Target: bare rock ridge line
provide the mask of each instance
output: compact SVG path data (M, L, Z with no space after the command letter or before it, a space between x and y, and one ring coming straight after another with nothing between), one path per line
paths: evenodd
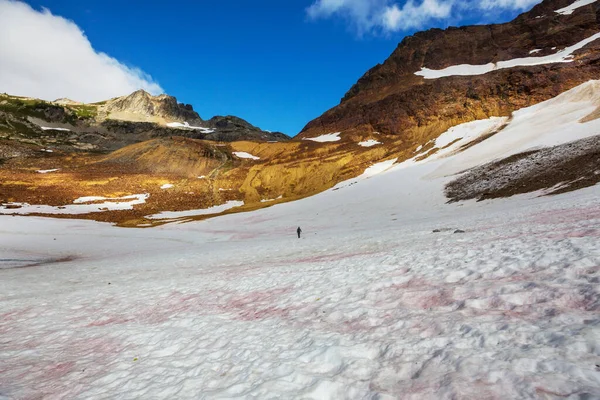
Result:
M216 116L205 122L191 105L179 103L175 97L164 94L154 96L141 89L132 94L86 105L70 99L62 98L51 103L38 99L0 94L0 138L10 138L36 144L50 143L57 148L66 151L113 151L128 145L156 138L178 136L190 138L217 141L230 141L249 140L260 142L289 140L288 136L279 132L264 131L240 118L232 116Z
M412 144L431 140L450 127L464 122L496 116L508 116L512 111L544 101L600 75L600 40L595 40L574 52L569 62L507 68L476 76L450 76L437 79L427 79L416 74L423 69L438 70L463 64L477 66L520 58L549 56L593 36L600 31L600 4L596 2L575 8L569 13L560 13L556 11L572 5L573 0L545 0L530 11L522 14L510 22L502 24L456 27L445 29L432 29L404 38L388 59L367 71L346 93L339 104L305 126L299 137L310 137L325 133L360 129L395 135Z

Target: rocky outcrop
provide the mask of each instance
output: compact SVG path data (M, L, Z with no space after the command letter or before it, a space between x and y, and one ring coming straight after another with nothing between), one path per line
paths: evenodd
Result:
M415 74L423 68L435 70L462 64L480 65L518 58L553 54L600 31L600 5L594 3L578 8L570 15L557 14L556 10L571 4L574 0L547 0L507 24L428 30L405 38L386 61L368 71L343 97L340 104L309 123L298 137L309 137L324 133L356 129L397 135L408 144L426 142L456 124L495 115L508 115L514 110L546 100L586 81L600 76L600 40L595 41L574 53L574 61L533 66L502 69L476 76L450 76L437 79L427 79Z
M252 125L243 119L233 116L216 116L205 122L205 125L214 130L214 132L207 134L205 138L210 140L227 141L234 141L242 135L245 139L243 140L260 141L285 141L290 139L288 136L280 132L276 132L264 131L259 128Z
M165 94L154 96L143 90L139 90L129 95L109 100L105 104L101 106L101 111L107 114L105 118L129 120L158 121L161 119L167 122L187 122L193 125L202 123L200 116L194 111L192 106L188 104L178 103L176 98Z

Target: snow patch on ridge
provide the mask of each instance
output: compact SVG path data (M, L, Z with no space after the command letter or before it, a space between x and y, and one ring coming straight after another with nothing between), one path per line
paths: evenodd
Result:
M332 142L341 140L342 139L338 136L342 133L340 132L334 132L336 133L331 133L318 136L319 137L309 138L303 138L303 140L307 140L324 143L325 142Z
M573 13L576 9L592 3L596 2L596 0L578 0L566 7L556 10L555 9L555 13L556 13L564 15L569 15Z
M260 160L260 157L258 157L246 152L235 152L231 153L233 154L239 158L245 159Z
M65 128L53 127L49 127L41 126L39 127L43 130L48 130L65 131L70 131L70 129Z
M244 205L244 201L232 200L220 205L215 206L204 209L200 209L180 211L165 211L151 215L145 217L151 219L175 219L185 217L191 217L203 215L217 214L236 207L240 207Z
M382 143L378 141L373 139L367 139L369 140L359 142L358 145L364 147L371 147Z
M35 172L43 174L59 171L60 169L57 168L57 169L38 170Z
M106 199L112 201L106 201L99 204L82 204L105 198L102 198L93 196L76 199L73 204L61 206L38 205L34 205L27 203L2 203L0 206L0 214L15 214L24 215L33 213L59 215L62 214L70 214L75 215L108 211L127 210L132 210L134 205L143 204L150 195L148 194L138 194L119 198ZM128 201L119 201L121 200L130 200Z
M519 58L480 65L465 64L450 66L440 70L435 70L423 67L420 71L415 72L415 75L423 76L426 79L436 79L451 76L469 76L482 75L494 71L502 69L525 66L530 66L554 63L573 62L573 53L590 43L600 38L600 32L593 35L573 45L550 55L538 57L531 57Z
M203 132L204 133L212 133L216 131L213 129L197 126L192 126L187 122L182 123L178 122L170 122L172 123L168 123L165 125L172 128L183 129L190 129L199 130Z

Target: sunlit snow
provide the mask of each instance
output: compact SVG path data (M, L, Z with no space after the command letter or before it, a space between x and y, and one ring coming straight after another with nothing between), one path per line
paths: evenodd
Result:
M160 213L148 216L145 218L154 219L175 219L184 217L188 217L204 215L217 214L235 207L239 207L244 205L244 201L237 201L229 201L223 204L204 209L200 209L180 211L164 211Z
M48 169L46 170L38 170L35 172L43 174L59 171L59 169Z
M447 146L422 161L376 163L368 179L350 180L345 187L248 213L233 214L204 221L145 229L123 229L92 221L0 216L0 398L178 398L427 399L600 398L599 350L600 346L600 185L546 198L534 193L504 199L447 204L442 189L452 178L439 173L460 166L539 146L600 133L597 121L579 122L598 105L598 82L590 82L547 102L516 112L511 121L476 121L445 132L434 144ZM507 123L504 130L458 154L456 149ZM296 237L296 227L302 227L302 239Z
M578 0L566 7L556 10L555 12L559 14L565 15L569 15L573 13L576 9L586 5L591 4L596 2L596 0Z
M204 133L212 133L216 131L213 129L197 126L192 126L187 122L182 123L178 122L170 122L172 123L168 123L165 125L172 128L185 129L190 129L199 130L203 132Z
M338 136L342 133L340 132L335 132L337 133L332 133L321 135L317 137L311 138L303 138L303 140L308 140L318 142L330 142L339 141L341 138Z
M162 185L161 184L160 189L169 189L174 187L174 185L169 183L166 183Z
M358 145L362 146L363 147L371 147L381 143L376 140L372 139L367 139L369 140L359 142Z
M233 152L233 154L239 158L247 159L258 160L261 158L246 152Z
M48 130L65 131L70 131L70 129L57 127L47 127L41 126L39 127L43 130Z
M0 214L31 214L35 213L46 214L83 214L117 210L131 210L136 205L145 203L150 194L137 194L116 198L101 198L108 200L101 203L87 204L100 198L92 197L76 199L74 204L69 204L62 206L39 205L24 203L0 203Z
M427 68L423 68L419 71L415 72L416 75L422 76L426 79L435 79L444 77L460 75L462 76L481 75L497 70L522 66L529 66L573 61L572 54L600 37L600 33L597 33L575 44L553 54L545 56L519 58L510 60L500 61L496 63L490 63L483 65L475 65L465 64L450 66L440 70L434 70Z

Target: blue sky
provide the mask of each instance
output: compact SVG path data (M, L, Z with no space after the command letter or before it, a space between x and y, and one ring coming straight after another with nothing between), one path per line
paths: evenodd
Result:
M405 11L405 3L382 0L341 0L349 3L346 8L328 8L327 1L313 5L316 0L211 0L188 1L44 0L29 0L28 4L37 10L44 6L54 15L73 21L85 34L96 51L105 53L128 66L139 68L152 77L166 93L176 96L179 101L192 104L203 118L227 114L239 116L264 129L282 131L290 135L296 135L307 122L334 106L357 79L371 67L387 58L404 36L422 28L486 22L503 22L511 19L537 0L525 0L526 6L517 0L507 0L514 5L496 9L487 7L477 12L454 7L444 17L435 13L444 4L444 0L424 0L434 9L434 13L418 21L425 9L417 8L406 14L397 15L400 19L416 22L417 27L392 21L395 25L379 23L377 7L394 5L397 10ZM413 5L421 5L418 0Z

